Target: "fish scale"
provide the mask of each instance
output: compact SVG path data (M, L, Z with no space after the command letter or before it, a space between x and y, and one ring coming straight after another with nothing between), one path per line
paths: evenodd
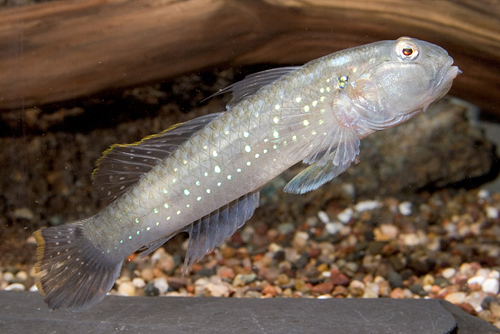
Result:
M119 273L122 261L132 253L138 251L149 254L179 232L189 232L189 240L184 265L184 271L231 235L249 219L259 204L259 191L262 186L291 166L301 161L309 165L286 185L284 190L293 193L304 193L315 189L342 173L357 159L361 139L373 132L398 124L425 110L428 105L446 93L459 71L446 51L435 45L414 39L403 37L395 41L383 41L335 53L315 60L301 67L286 67L253 74L216 94L231 92L233 97L226 107L226 112L204 116L179 125L130 145L114 145L104 153L93 176L96 187L104 199L110 202L101 212L85 220L40 230L35 233L38 245L36 269L41 273L38 286L50 308L66 307L75 310L87 309L102 299L111 288Z

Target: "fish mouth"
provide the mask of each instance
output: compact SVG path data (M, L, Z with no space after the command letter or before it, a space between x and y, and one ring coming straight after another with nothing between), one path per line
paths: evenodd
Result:
M437 100L441 98L447 94L451 87L454 79L463 72L456 66L452 66L454 61L453 58L449 57L448 61L442 68L439 72L437 76L439 79L435 85L433 89L437 92L435 100Z
M447 62L442 68L439 72L440 72L437 77L440 78L435 87L438 88L442 86L445 86L450 85L453 80L458 75L462 73L462 71L457 67L459 66L452 66L454 62L453 58L449 57L448 61Z

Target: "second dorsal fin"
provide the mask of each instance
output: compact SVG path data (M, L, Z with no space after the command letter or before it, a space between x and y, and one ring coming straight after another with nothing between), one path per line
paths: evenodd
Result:
M160 133L146 137L138 142L130 144L116 144L110 147L97 162L97 166L92 175L94 184L102 200L106 203L110 203L126 191L137 182L140 178L173 152L178 146L188 139L196 132L204 127L214 119L221 115L221 113L215 113L196 118L187 122L178 124Z

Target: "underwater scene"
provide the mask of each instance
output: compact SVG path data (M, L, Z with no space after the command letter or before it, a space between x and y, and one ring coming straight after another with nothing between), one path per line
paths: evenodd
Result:
M12 302L25 311L43 309L44 328L62 312L72 312L72 319L114 303L106 296L137 297L182 297L162 300L172 304L191 297L191 304L206 297L269 299L361 299L440 300L455 305L455 331L469 333L500 333L500 2L468 1L200 1L20 1L0 1L0 221L0 298L6 320ZM147 307L149 298L129 298L131 311ZM442 333L415 327L403 333ZM192 332L223 332L207 325ZM40 303L36 308L21 300L27 296ZM29 329L8 323L7 332ZM266 326L252 329L241 333L265 333Z

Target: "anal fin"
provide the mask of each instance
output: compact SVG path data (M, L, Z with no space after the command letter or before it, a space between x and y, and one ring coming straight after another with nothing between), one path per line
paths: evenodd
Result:
M222 244L226 238L230 236L248 220L251 218L259 203L260 190L258 190L247 194L224 206L195 222L188 227L189 238L187 251L184 263L183 273L185 273L194 263L202 258L216 247Z
M141 258L145 257L149 255L159 248L177 234L178 233L174 233L170 235L157 240L152 242L149 244L144 246L140 249L138 251Z

